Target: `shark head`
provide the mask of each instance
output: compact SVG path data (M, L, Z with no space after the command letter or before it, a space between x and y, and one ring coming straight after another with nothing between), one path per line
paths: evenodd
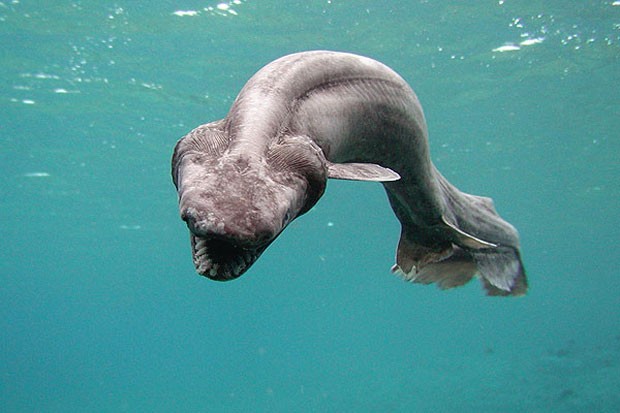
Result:
M214 280L225 281L239 277L249 268L290 222L310 209L323 194L327 180L328 168L322 152L311 140L303 137L285 137L259 153L230 150L226 133L218 128L216 124L208 124L197 128L178 142L172 159L172 176L178 192L180 214L189 229L194 264L198 273Z

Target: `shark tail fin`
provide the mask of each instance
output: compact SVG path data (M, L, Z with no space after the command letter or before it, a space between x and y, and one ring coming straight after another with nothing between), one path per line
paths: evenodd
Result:
M392 271L402 276L405 280L423 284L435 283L440 289L447 289L461 286L469 282L475 276L479 276L488 296L518 296L526 294L528 286L525 273L518 251L512 248L500 246L478 250L474 250L453 244L445 250L438 252L412 243L401 237L397 254L397 263L392 267Z
M432 228L424 230L419 228L403 228L397 252L397 264L391 269L411 282L427 284L436 283L442 290L463 285L468 282L475 276L479 276L488 295L495 296L518 296L527 293L528 286L525 272L520 256L518 234L514 227L500 217L495 210L491 199L462 193L440 176L440 181L446 203L446 211L440 224Z

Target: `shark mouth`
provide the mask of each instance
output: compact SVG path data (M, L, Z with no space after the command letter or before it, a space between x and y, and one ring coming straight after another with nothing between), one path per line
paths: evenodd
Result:
M217 281L226 281L234 279L242 275L259 257L267 245L255 248L237 245L227 240L223 240L215 237L203 238L190 233L193 261L197 272L201 275Z

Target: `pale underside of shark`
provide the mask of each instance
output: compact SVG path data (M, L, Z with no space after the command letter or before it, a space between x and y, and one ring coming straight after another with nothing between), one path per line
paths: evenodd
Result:
M478 275L489 295L523 295L527 289L526 275L521 261L517 230L497 214L490 198L465 194L452 185L436 170L430 159L426 124L421 106L413 90L397 73L375 60L347 53L312 51L285 56L265 66L246 83L225 118L198 127L177 142L172 161L172 177L178 191L180 212L189 229L193 259L197 272L212 279L223 281L237 278L246 271L290 222L310 209L323 194L328 178L382 182L402 229L393 270L408 280L448 288L459 286Z

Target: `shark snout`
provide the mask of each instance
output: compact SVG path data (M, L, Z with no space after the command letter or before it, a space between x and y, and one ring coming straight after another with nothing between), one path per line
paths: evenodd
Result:
M186 222L188 228L192 234L200 238L224 241L232 245L257 247L268 243L272 241L278 233L278 229L261 219L254 219L250 216L234 216L225 220L216 218L214 214L207 213L191 208L186 208L181 211L181 219Z

